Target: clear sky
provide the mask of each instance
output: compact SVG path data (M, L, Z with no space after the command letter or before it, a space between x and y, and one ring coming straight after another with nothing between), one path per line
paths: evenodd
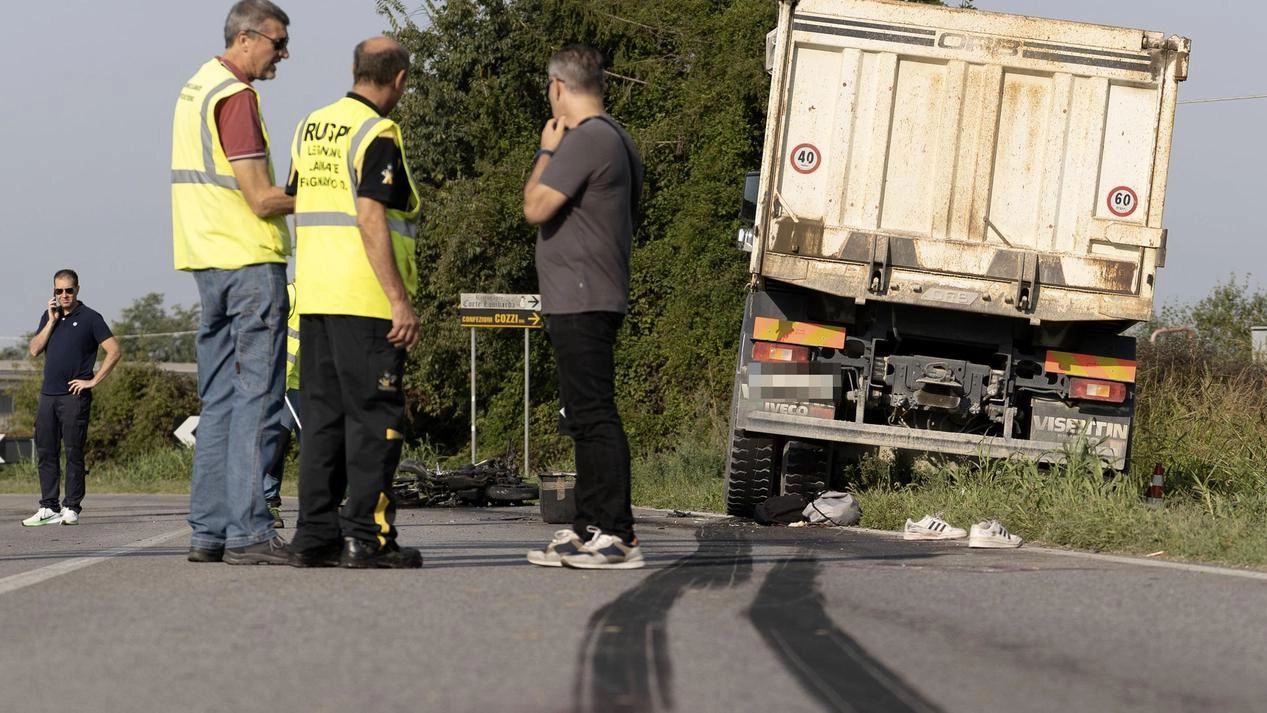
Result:
M172 115L179 89L203 62L223 51L223 25L232 0L62 0L44 3L22 3L7 11L0 33L6 68L0 75L0 127L6 171L0 172L0 199L4 214L0 252L0 336L13 337L34 330L50 295L54 271L69 266L80 274L82 300L112 321L137 298L151 291L165 294L168 304L193 305L198 299L192 276L173 269L170 220L170 156ZM376 13L374 0L274 0L290 15L290 58L279 63L276 79L258 83L270 137L282 150L273 152L279 179L289 169L288 144L296 123L308 112L341 96L351 87L352 50L357 42L389 29L388 21Z
M0 25L6 69L0 76L0 136L4 136L5 171L0 173L0 199L4 217L0 253L0 338L33 331L48 298L53 271L68 266L80 271L84 300L112 321L136 298L148 292L164 292L169 305L196 303L193 278L172 268L169 202L170 121L178 89L202 62L221 51L223 21L231 2L208 0L65 0L17 5ZM1267 287L1257 273L1267 251L1267 213L1259 212L1266 156L1267 100L1180 105L1175 133L1165 221L1169 231L1168 261L1158 281L1159 302L1196 301L1233 273L1249 275L1252 288ZM1258 31L1267 15L1261 4L1236 0L976 0L978 8L1133 27L1189 36L1193 41L1190 79L1181 86L1181 100L1267 93L1267 82L1259 72ZM387 29L372 0L280 0L291 17L291 58L280 64L276 80L259 83L266 119L275 141L285 143L302 114L341 95L350 85L351 50L357 41ZM288 170L284 152L278 159L278 174Z

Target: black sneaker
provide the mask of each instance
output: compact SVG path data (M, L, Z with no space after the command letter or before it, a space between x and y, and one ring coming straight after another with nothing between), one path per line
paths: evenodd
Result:
M216 563L222 561L224 554L224 550L218 549L211 549L195 547L191 546L187 558L188 562L203 563Z
M285 527L285 523L281 515L281 510L280 505L269 505L268 509L273 519L272 525L274 529L282 529Z
M288 564L290 557L289 545L278 535L269 540L238 548L226 548L223 557L223 562L227 564Z
M336 542L319 547L303 551L292 550L288 564L295 567L337 567L340 563L340 556L343 549L342 543Z
M422 567L422 558L419 550L412 548L403 548L393 541L381 547L375 542L359 540L349 537L345 541L340 558L339 565L346 568L388 568L409 569Z

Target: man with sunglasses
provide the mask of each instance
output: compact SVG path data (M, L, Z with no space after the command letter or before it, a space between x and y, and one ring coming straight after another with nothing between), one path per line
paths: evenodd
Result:
M193 273L200 295L201 316L197 339L197 362L202 409L193 466L189 521L192 531L189 561L237 564L285 564L290 556L286 543L277 535L264 497L262 475L280 443L285 361L284 343L287 317L286 262L292 245L284 216L293 212L294 200L275 184L267 134L253 81L273 79L278 62L288 57L288 15L269 0L242 0L232 6L224 26L224 54L205 63L181 90L173 122L172 167L172 203L175 268Z
M575 489L577 515L572 528L559 530L544 549L527 553L532 565L589 569L632 569L644 566L632 516L629 447L615 400L614 346L628 306L630 252L645 169L630 135L604 111L605 72L601 55L591 47L571 45L554 54L547 66L547 94L552 116L543 128L532 171L523 192L525 219L539 228L535 259L548 336L555 354L564 427L574 442L577 475Z
M21 522L28 527L52 524L77 525L85 492L85 465L84 452L93 390L113 369L122 355L118 343L102 316L78 300L79 283L75 270L63 269L54 274L53 295L28 346L31 357L45 354L44 375L36 416L35 437L41 498L37 512ZM59 507L59 491L61 480L59 441L66 457L65 496ZM100 371L93 371L99 347L107 352Z

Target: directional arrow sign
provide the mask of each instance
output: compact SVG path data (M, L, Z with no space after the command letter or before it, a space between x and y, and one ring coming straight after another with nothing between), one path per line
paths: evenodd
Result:
M540 303L540 294L469 293L460 293L460 309L464 311L470 309L487 310L539 311Z
M187 418L174 432L175 437L183 444L188 447L193 447L195 444L195 431L200 417L195 415Z
M462 293L460 304L460 318L462 327L481 328L510 328L527 329L542 328L543 322L539 311L540 297L536 294L496 294Z

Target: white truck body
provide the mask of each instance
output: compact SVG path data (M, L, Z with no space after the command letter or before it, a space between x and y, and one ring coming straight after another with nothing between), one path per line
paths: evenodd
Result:
M778 25L766 41L771 85L762 165L744 213L754 219L739 241L750 249L750 281L736 367L726 488L727 511L748 516L763 498L783 491L812 495L829 485L840 454L876 447L964 457L1028 457L1044 463L1068 460L1073 448L1087 448L1111 471L1128 468L1134 407L1135 341L1122 331L1151 317L1157 272L1164 262L1167 235L1162 220L1178 83L1187 75L1190 42L1162 33L887 0L781 0Z
M1056 321L1147 320L1151 315L1156 271L1164 262L1166 236L1162 222L1177 83L1187 75L1188 40L1153 32L909 3L872 0L804 0L783 3L773 45L771 94L752 273L852 298L949 305L962 309ZM887 273L877 291L872 267L887 261ZM1031 289L1027 306L1015 304L1020 283Z

